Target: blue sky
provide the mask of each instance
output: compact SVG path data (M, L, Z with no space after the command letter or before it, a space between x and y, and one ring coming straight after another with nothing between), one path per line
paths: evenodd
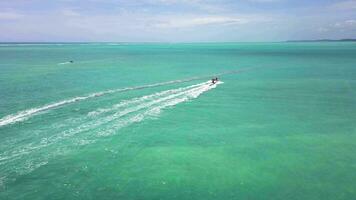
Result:
M328 38L332 39L347 38L356 38L356 0L343 0L339 1L333 0L0 0L0 41L7 42L24 41L31 42L35 41L46 42L70 41L129 42L205 42L252 41L277 41L297 39L313 39Z

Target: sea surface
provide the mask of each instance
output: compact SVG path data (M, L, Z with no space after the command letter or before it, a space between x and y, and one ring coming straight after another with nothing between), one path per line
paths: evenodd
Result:
M281 43L212 43L190 44L128 43L4 43L0 44L0 200L26 199L37 200L61 199L180 200L232 200L236 199L265 200L302 200L321 199L325 200L356 199L356 42ZM213 85L208 81L217 74L221 82Z

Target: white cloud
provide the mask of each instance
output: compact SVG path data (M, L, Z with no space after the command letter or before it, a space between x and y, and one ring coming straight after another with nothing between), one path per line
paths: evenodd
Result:
M201 0L147 0L150 2L161 3L170 4L185 3L194 3L201 2Z
M81 14L72 9L64 9L60 11L61 14L65 16L74 17L82 16L80 15Z
M15 12L3 11L5 12L0 11L0 20L14 20L19 19L23 17L23 15Z
M198 16L194 17L176 17L164 19L162 19L153 25L153 26L161 28L185 28L198 26L211 25L233 25L247 23L247 20L245 19L235 17L221 16Z
M329 29L324 27L320 27L316 30L319 32L323 32L321 33L325 32L328 32L329 30Z
M352 33L354 33L355 30L356 32L356 20L352 19L348 19L350 20L347 20L336 22L329 24L325 24L325 25L318 28L317 31L317 32L321 34L326 34L324 33L330 34L329 37L332 38L334 34L335 35L340 35L340 33L347 33L352 35L350 35L340 36L339 38L350 38L354 37Z
M356 9L356 0L349 0L347 1L343 1L336 3L332 5L332 8L343 10L351 10Z
M251 2L262 3L272 3L284 1L282 0L247 0Z
M210 0L90 0L88 1L104 4L118 5L121 7L144 7L148 5L155 6L166 6L167 9L169 7L174 9L182 6L186 8L193 8L208 11L216 11L216 10L220 11L226 8L226 2L222 1Z
M345 23L349 25L356 25L356 20L346 20Z
M340 22L335 23L334 26L336 28L352 28L356 27L356 20L350 19L352 20L347 20Z

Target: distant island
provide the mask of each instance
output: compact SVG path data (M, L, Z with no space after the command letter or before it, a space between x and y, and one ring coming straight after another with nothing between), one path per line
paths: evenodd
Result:
M288 40L285 42L356 42L356 39L340 39L336 40L332 39L321 39L317 40Z

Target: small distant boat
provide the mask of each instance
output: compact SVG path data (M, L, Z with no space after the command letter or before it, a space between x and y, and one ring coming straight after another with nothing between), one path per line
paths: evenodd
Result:
M210 86L214 85L215 84L219 81L217 77L216 77L212 79L211 78L211 82Z
M217 83L218 82L218 78L216 77L212 79L211 82L213 84Z
M56 64L58 65L62 65L73 64L75 62L72 60L69 61Z

